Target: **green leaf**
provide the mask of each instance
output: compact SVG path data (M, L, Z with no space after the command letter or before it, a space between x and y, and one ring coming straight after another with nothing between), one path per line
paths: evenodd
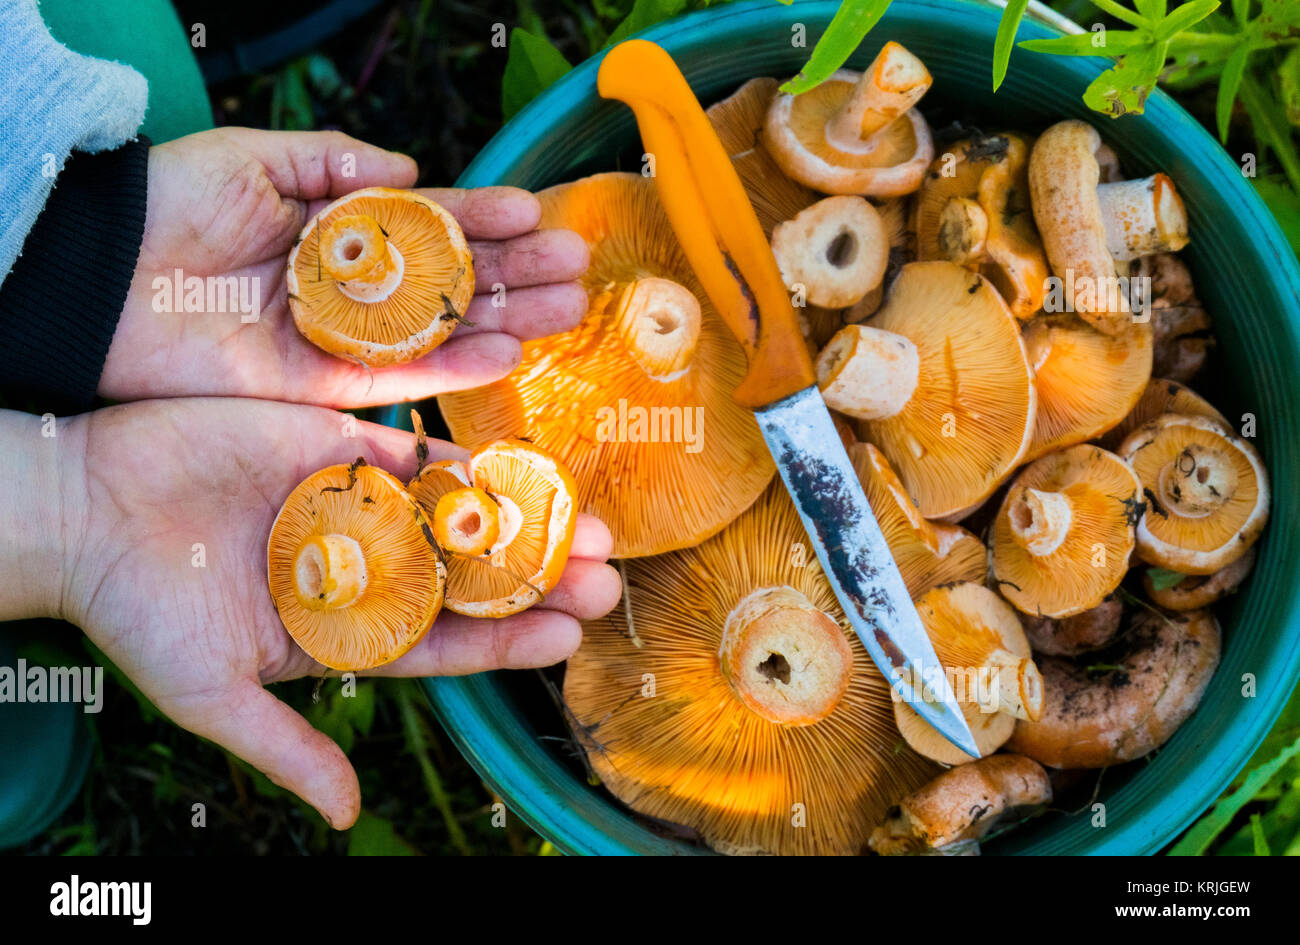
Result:
M636 0L631 12L619 25L610 36L606 44L611 46L621 42L633 34L681 13L686 9L686 0Z
M1145 30L1108 30L1102 33L1077 34L1046 39L1025 40L1017 45L1032 52L1071 56L1114 56L1151 45L1152 40Z
M508 57L502 81L502 110L504 119L509 120L548 87L569 71L573 67L552 43L546 38L516 27L511 32Z
M1278 72L1279 98L1289 123L1300 128L1300 44L1290 50L1279 67Z
M1127 114L1139 114L1143 112L1146 100L1159 77L1165 58L1167 43L1159 43L1122 56L1114 67L1105 71L1094 80L1084 92L1084 101L1092 109L1116 117Z
M808 61L798 75L781 86L780 91L790 94L802 94L821 84L842 66L888 9L892 0L843 0L831 22L816 44Z
M1269 208L1295 252L1300 255L1300 196L1280 177L1273 176L1266 178L1257 178L1254 182L1256 190Z
M1239 27L1244 27L1249 20L1250 0L1231 0L1231 4L1234 20Z
M1242 786L1230 795L1219 800L1210 811L1194 824L1170 851L1170 856L1193 856L1202 855L1225 828L1229 826L1236 815L1272 778L1293 757L1300 754L1300 739L1297 739L1271 760L1250 772Z
M1291 127L1287 121L1285 111L1267 87L1249 73L1243 77L1239 94L1259 143L1269 148L1276 157L1293 189L1300 193L1300 155L1297 151Z
M1221 142L1226 144L1234 105L1245 71L1248 58L1252 50L1250 46L1243 44L1235 50L1226 63L1219 83L1216 104L1216 125Z
M1261 13L1251 24L1253 30L1257 31L1260 38L1270 41L1280 41L1300 36L1300 5L1293 0L1263 0Z
M1166 569L1152 567L1147 570L1147 576L1151 581L1154 590L1165 590L1176 586L1184 580L1186 575Z
M1005 79L1016 34L1029 0L1008 0L1000 20L995 40L993 62L993 90L997 90Z
M1148 19L1154 21L1159 20L1165 17L1167 12L1167 0L1135 0L1135 6L1139 13Z
M363 810L356 823L349 831L347 856L419 856L421 852L397 833L391 821Z
M1257 856L1271 856L1268 840L1264 833L1261 819L1259 813L1251 814L1250 823L1252 834L1254 854Z
M1207 17L1220 6L1219 0L1192 0L1181 5L1156 25L1154 31L1158 40L1167 40Z

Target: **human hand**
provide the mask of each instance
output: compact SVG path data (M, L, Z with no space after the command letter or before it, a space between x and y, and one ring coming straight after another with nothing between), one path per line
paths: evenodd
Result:
M57 606L45 609L78 625L159 709L183 727L222 745L310 803L335 829L350 827L360 810L357 776L337 745L263 687L267 683L326 672L286 634L268 592L266 569L267 535L285 497L305 476L324 467L360 456L407 482L416 469L412 435L374 424L356 423L356 437L344 436L346 417L326 409L252 400L189 398L115 406L60 422L56 439L35 441L57 450L57 470L44 470L51 494L63 495L61 513L43 515L38 521L62 520L64 552ZM367 674L394 676L458 675L499 668L541 667L566 659L581 642L580 620L596 618L613 608L621 592L617 573L603 562L612 548L609 533L597 519L580 515L567 569L558 585L534 609L499 620L475 620L443 610L424 639L397 661ZM431 458L464 458L469 454L448 443L430 441ZM38 417L20 421L38 430Z
M223 127L156 146L150 152L146 227L136 271L100 380L99 395L117 400L200 395L254 397L338 407L355 407L414 400L488 384L508 374L521 360L520 341L565 331L575 326L587 312L587 296L576 280L585 272L589 254L582 238L567 230L536 230L541 208L534 196L516 188L418 191L448 208L462 226L474 252L477 294L464 317L475 325L460 325L445 344L415 362L376 370L324 353L299 335L288 307L284 279L285 257L306 221L335 197L368 186L411 187L418 171L411 158L368 145L337 132L275 132ZM182 278L249 277L255 279L261 308L256 321L244 322L238 312L173 312L178 269ZM505 286L503 307L493 304L493 285Z

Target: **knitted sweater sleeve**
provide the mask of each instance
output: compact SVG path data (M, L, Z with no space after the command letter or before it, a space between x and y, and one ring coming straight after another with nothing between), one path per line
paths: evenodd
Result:
M148 96L147 83L139 73L123 64L78 55L52 38L42 21L35 0L0 0L0 147L3 171L0 175L0 285L9 274L68 157L74 150L94 153L117 148L133 138L144 117Z

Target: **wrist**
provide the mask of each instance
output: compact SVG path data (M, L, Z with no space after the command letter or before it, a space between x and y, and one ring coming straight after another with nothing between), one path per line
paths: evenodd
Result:
M78 472L84 469L84 423L78 418L65 419L0 410L0 473L6 486L0 493L0 620L68 616L70 578L74 572L80 532L84 530L84 505L75 489Z

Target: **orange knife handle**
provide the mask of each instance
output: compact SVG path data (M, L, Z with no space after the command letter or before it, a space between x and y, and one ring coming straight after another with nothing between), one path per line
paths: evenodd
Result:
M699 103L671 57L654 43L633 39L609 51L599 72L598 87L602 96L626 102L634 111L647 153L654 155L656 184L659 196L684 252L713 305L746 352L750 368L734 394L736 402L751 409L758 409L814 384L816 375L794 310L769 245L738 175Z

